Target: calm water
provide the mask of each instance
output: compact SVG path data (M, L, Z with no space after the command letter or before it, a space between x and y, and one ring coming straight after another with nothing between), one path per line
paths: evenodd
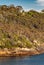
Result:
M23 57L0 57L0 65L44 65L44 54L40 54L42 55L30 56L32 57L27 56Z

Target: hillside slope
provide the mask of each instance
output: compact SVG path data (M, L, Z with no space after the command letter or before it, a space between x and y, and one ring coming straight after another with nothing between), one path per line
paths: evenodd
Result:
M38 46L40 47L42 46L39 46L40 45L44 43L44 12L42 13L43 12L39 12L32 10L31 10L27 12L24 11L22 7L18 6L17 7L11 6L2 5L1 7L0 5L0 48L14 48L18 47L22 48L22 47L26 48L24 47L29 48L37 47L38 49Z

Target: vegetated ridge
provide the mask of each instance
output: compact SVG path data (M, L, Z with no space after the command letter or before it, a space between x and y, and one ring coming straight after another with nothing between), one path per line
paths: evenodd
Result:
M22 48L27 48L32 49L30 48L37 50L39 52L40 51L41 52L42 51L43 53L44 49L44 10L40 11L42 12L33 11L35 10L30 10L27 12L23 10L22 6L16 6L16 7L13 5L8 6L4 5L3 5L1 6L0 7L0 49L6 49L4 48L9 49Z

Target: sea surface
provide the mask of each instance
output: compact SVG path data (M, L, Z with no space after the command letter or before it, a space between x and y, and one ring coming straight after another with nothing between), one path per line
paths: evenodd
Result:
M0 65L44 65L44 54L40 54L42 55L29 56L21 57L0 57Z

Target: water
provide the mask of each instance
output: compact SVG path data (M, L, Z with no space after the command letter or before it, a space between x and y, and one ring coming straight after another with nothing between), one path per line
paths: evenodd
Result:
M0 65L44 65L44 54L40 54L42 55L37 55L33 56L29 57L31 56L19 57L0 57Z

